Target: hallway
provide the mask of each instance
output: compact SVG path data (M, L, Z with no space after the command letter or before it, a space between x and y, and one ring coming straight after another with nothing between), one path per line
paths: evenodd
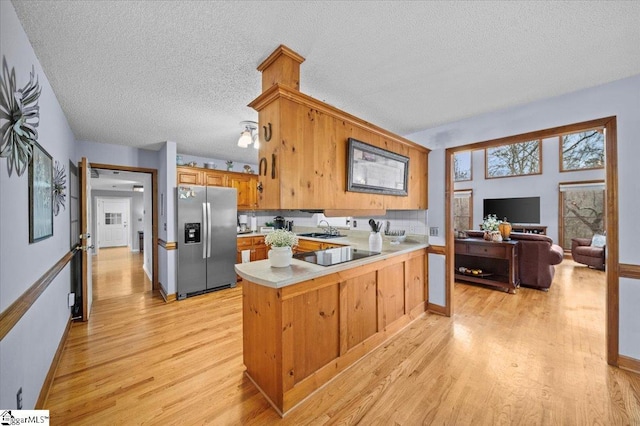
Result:
M112 248L102 248L97 256L93 256L92 263L93 301L97 301L147 292L151 290L151 282L143 270L143 253L131 252L129 247L116 247Z

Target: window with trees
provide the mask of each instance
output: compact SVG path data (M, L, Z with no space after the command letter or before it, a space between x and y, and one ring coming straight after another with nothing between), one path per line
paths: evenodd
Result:
M597 233L602 234L606 228L605 223L605 184L602 180L595 182L585 182L561 183L559 187L561 204L560 209L561 220L560 223L560 245L568 252L571 248L571 239L576 237L583 238L590 238Z
M468 181L472 180L472 153L471 151L455 152L453 156L454 166L454 182Z
M493 147L485 149L485 163L486 167L485 174L485 178L493 178L528 175L538 174L542 174L542 162L541 157L542 149L542 145L540 140L529 141Z
M472 190L456 190L454 193L453 207L454 223L454 230L463 231L473 229L473 221Z
M604 168L604 157L605 153L604 146L604 129L593 129L591 130L569 134L560 136L560 171L567 171L593 169Z

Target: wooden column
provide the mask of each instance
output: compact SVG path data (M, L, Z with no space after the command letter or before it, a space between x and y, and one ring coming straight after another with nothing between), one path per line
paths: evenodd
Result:
M296 90L300 90L299 82L300 78L300 64L306 59L284 45L280 45L273 53L258 66L257 70L262 72L262 93L274 85L279 84Z

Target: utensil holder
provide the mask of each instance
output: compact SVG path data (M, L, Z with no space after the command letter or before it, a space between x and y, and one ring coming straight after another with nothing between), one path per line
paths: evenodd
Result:
M381 232L371 232L369 238L369 251L375 252L379 252L378 253L382 251L382 237L380 233Z

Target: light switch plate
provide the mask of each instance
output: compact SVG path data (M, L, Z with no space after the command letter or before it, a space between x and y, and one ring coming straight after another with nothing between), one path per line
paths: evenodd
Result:
M438 236L439 227L431 227L429 228L430 232L429 236Z

